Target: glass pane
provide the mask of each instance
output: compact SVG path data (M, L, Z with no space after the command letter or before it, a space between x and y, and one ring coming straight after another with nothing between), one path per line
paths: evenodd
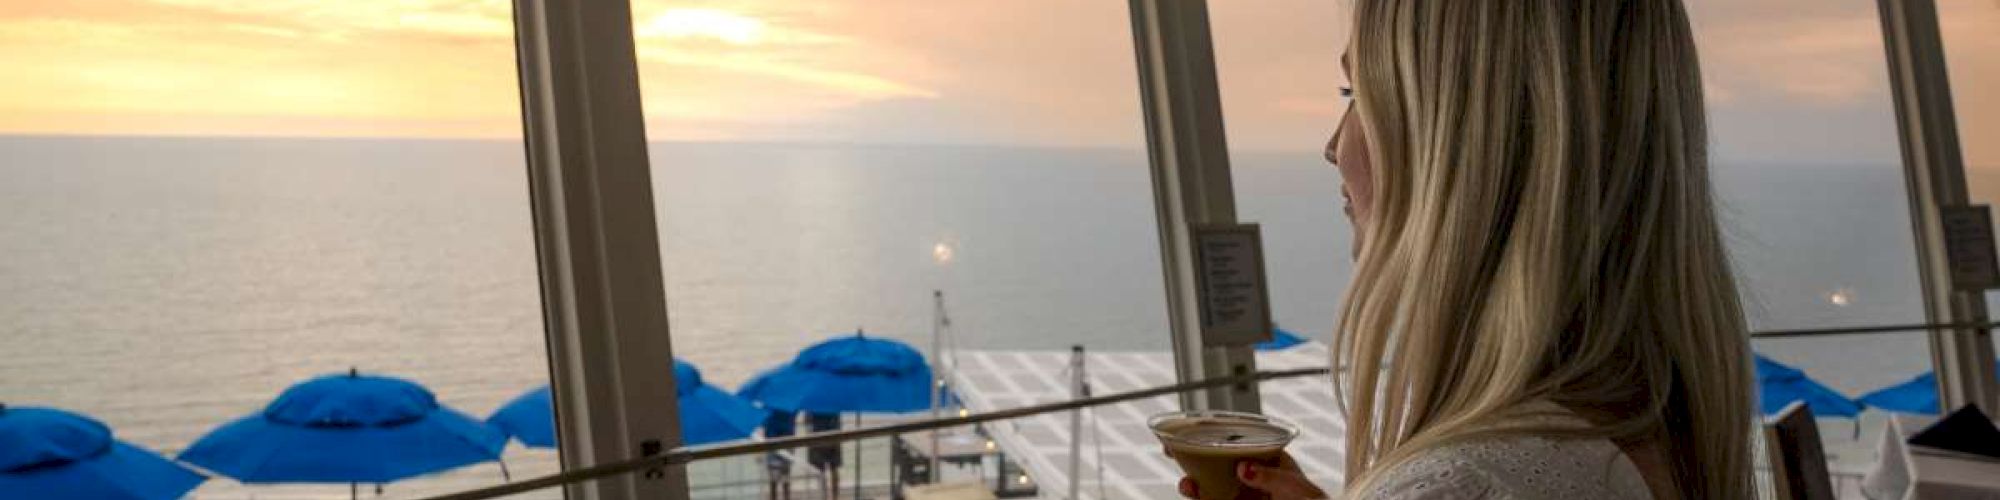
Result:
M1689 1L1708 78L1718 191L1754 329L1782 329L1915 322L1922 319L1893 118L1873 2L1819 2L1795 11L1795 1L1725 2ZM1339 214L1339 178L1321 157L1321 149L1344 107L1336 92L1346 82L1337 60L1346 43L1347 12L1336 3L1302 2L1282 8L1238 8L1229 2L1212 5L1218 65L1242 219L1264 224L1277 321L1312 336L1324 335L1337 315L1338 296L1350 270L1347 223ZM1760 44L1765 36L1785 43Z
M1922 322L1923 317L1895 123L1875 2L1860 0L1821 1L1787 0L1740 2L1690 1L1708 85L1716 178L1738 272L1744 284L1753 329L1783 329Z
M1352 268L1351 226L1342 214L1340 174L1324 159L1323 148L1347 106L1337 91L1347 82L1338 60L1348 40L1349 9L1339 2L1286 0L1251 4L1236 2L1210 2L1219 85L1226 121L1239 220L1261 224L1274 321L1280 329L1309 339L1329 340Z
M1894 112L1876 1L1761 0L1756 2L1690 1L1706 81L1715 174L1725 227L1753 331L1921 323L1924 318ZM1931 368L1925 334L1879 334L1760 339L1751 343L1758 355L1804 371L1806 376L1851 399L1908 381ZM1838 489L1853 489L1860 471L1875 463L1874 448L1888 413L1875 408L1844 419L1831 409L1815 407Z
M1876 2L1862 0L1733 2L1717 0L1692 4L1708 82L1717 173L1725 218L1737 221L1728 236L1744 286L1753 329L1783 329L1919 323L1924 320L1894 112ZM1880 334L1757 340L1752 347L1770 359L1794 367L1843 395L1856 398L1906 382L1931 369L1926 334ZM1831 412L1815 407L1837 488L1852 492L1860 473L1876 462L1875 448L1889 412L1878 407L1861 412L1857 418L1829 418Z
M2000 135L2000 55L2000 34L1989 29L2000 22L2000 3L1973 1L1940 1L1937 6L1961 144L1964 150L1969 187L1975 203L1992 203L2000 198L2000 145L1989 139Z
M1989 29L2000 21L2000 4L1974 1L1947 1L1938 3L1940 29L1944 45L1968 188L1972 203L1992 205L2000 200L2000 145L1989 139L2000 133L2000 56L2000 36ZM1989 308L2000 303L2000 292L1988 292L1987 297Z
M523 162L510 7L506 2L175 1L89 0L0 6L0 135L0 312L0 397L12 408L55 407L92 416L110 427L115 438L219 473L191 493L201 498L347 497L350 480L399 498L436 494L504 481L493 448L507 442L477 426L502 403L548 380ZM326 471L330 484L246 485L230 477L277 479L337 468L336 446L417 446L428 454L456 457L446 463L381 472L411 474L404 481ZM264 462L243 447L194 445L210 431L245 416L270 428L231 435L281 447L265 459L299 458L311 464ZM291 386L327 374L332 380L298 389L292 396L386 402L396 411L358 411L351 405L266 407ZM516 475L554 472L555 453L505 444L506 466ZM477 440L428 440L406 422L449 422ZM340 436L335 443L303 449L282 437L305 428ZM420 384L460 418L438 410L400 384L361 377L392 376ZM366 422L392 427L382 443L341 434Z
M721 390L736 392L758 375L794 361L807 347L832 340L886 355L818 358L814 368L851 363L856 371L922 368L940 343L947 359L966 353L1066 352L1075 344L1092 351L1169 351L1159 249L1125 3L1030 1L973 4L908 0L726 3L660 0L635 2L634 15L675 352ZM869 387L840 394L906 394L902 401L785 401L760 391L754 399L770 406L818 414L821 425L783 417L798 432L927 417L930 403L926 388L903 392ZM859 482L873 492L887 486L892 448L888 440L867 440L858 460L850 446L836 466L844 490ZM1020 370L1010 381L1039 390L995 396L1003 408L1069 396L1059 367ZM763 387L800 388L817 382L786 379ZM695 491L713 491L720 479L696 477ZM794 469L832 461L801 459ZM908 349L892 350L880 341L896 341Z
M1917 323L1923 320L1897 137L1875 2L1864 0L1688 0L1707 84L1714 172L1725 230L1753 330ZM1340 214L1339 176L1319 155L1343 108L1336 89L1346 83L1337 59L1347 43L1348 11L1337 2L1286 1L1277 5L1211 2L1220 82L1242 219L1263 223L1277 319L1281 325L1310 337L1324 337L1337 317L1339 296L1351 270L1348 226ZM1922 335L1870 335L1755 341L1757 351L1803 370L1851 396L1905 381L1928 367L1927 346ZM1843 421L1822 434L1851 444L1855 427ZM1856 453L1836 453L1843 461Z

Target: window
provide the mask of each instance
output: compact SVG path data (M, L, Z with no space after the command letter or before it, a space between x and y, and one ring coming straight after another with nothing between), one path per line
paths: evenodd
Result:
M701 366L705 380L734 389L819 342L856 335L900 341L931 358L934 331L940 331L946 359L969 364L1015 352L1064 356L1073 344L1093 351L1154 351L1171 371L1159 251L1128 17L1124 3L1012 2L972 4L875 0L803 3L642 1L633 6L675 356ZM888 440L868 440L862 444L860 482L871 489L886 484ZM1030 391L996 393L991 386L974 394L992 407L1018 407L1068 395ZM1061 383L1060 365L1003 383ZM697 497L718 490L722 475L690 475ZM902 414L866 413L864 423L928 416L921 410ZM846 449L842 487L855 481L854 450ZM746 456L739 475L763 477ZM854 412L814 410L838 416L853 426ZM940 309L950 325L939 329Z
M1945 56L1949 68L1960 141L1964 149L1968 183L1975 202L1989 203L2000 198L2000 146L1983 139L2000 135L2000 86L2000 59L1993 56L2000 47L2000 37L1985 29L2000 21L2000 6L1990 2L1938 1L1938 17L1945 45Z
M1874 1L1765 0L1756 2L1689 0L1709 103L1714 175L1726 235L1752 330L1785 330L1921 323L1924 319L1894 113L1886 77L1880 25ZM1337 316L1338 297L1351 271L1348 227L1339 210L1339 176L1319 155L1343 108L1336 89L1346 83L1337 59L1347 43L1348 9L1337 2L1282 2L1276 5L1215 2L1210 4L1238 204L1244 221L1263 222L1277 321L1311 336L1326 336ZM1930 368L1928 347L1921 333L1756 340L1755 351L1800 369L1851 397L1902 382ZM1832 452L1841 463L1866 463L1865 440L1849 441L1855 428L1844 422L1822 434L1839 440ZM1879 428L1874 412L1860 429Z
M1729 2L1689 1L1703 65L1710 115L1714 175L1725 229L1752 330L1784 330L1915 324L1925 320L1882 33L1876 2L1862 0ZM1907 381L1932 367L1927 338L1921 331L1896 333L1756 339L1751 345L1758 354L1805 371L1807 376L1851 398ZM1856 419L1822 418L1823 434L1835 472L1858 471L1871 463L1885 412L1870 409ZM1815 408L1824 418L1834 412Z
M1947 1L1937 5L1957 122L1959 141L1963 149L1966 183L1972 203L1993 205L2000 199L2000 147L1985 139L2000 134L2000 89L2000 59L1993 56L2000 47L2000 37L1983 28L2000 21L2000 6L1989 2ZM1990 309L2000 295L1988 292L1987 299Z
M54 406L91 415L109 425L117 438L172 456L221 424L260 411L292 383L347 371L407 378L428 387L442 404L478 420L522 392L548 382L523 160L509 7L506 3L188 2L101 0L12 6L0 10L0 124L0 281L0 396L12 406ZM385 485L388 494L405 498L502 482L500 465L489 462ZM192 493L200 497L347 494L348 485L248 486L217 476ZM515 476L548 474L557 468L556 455L509 444L503 456Z
M1341 211L1340 176L1323 156L1323 149L1346 107L1337 89L1347 84L1338 59L1348 43L1351 10L1339 2L1289 0L1273 3L1210 2L1219 85L1229 136L1230 158L1240 220L1259 224L1264 241L1273 318L1279 328L1304 337L1330 341L1342 295L1352 274L1351 227Z
M549 338L581 345L570 325L543 336L537 265L510 5L503 1L360 4L309 1L89 0L0 9L0 158L0 344L0 393L8 404L73 409L106 421L122 439L171 456L230 419L257 414L284 388L320 374L393 375L426 384L443 405L480 418L550 379ZM1049 402L1065 393L994 390L1063 384L1059 353L1076 344L1111 359L1171 370L1160 253L1126 5L1117 2L961 4L907 0L817 2L640 0L631 7L644 102L587 92L619 83L571 75L528 74L586 86L552 91L618 110L644 109L675 355L701 367L706 383L733 390L815 342L858 335L902 342L945 366L1001 358L1027 369L1005 376L951 377L953 394L994 409ZM1753 330L1784 330L1913 323L1923 319L1875 6L1866 0L1691 0L1707 78L1717 184ZM1303 336L1325 338L1350 271L1347 227L1338 215L1338 175L1318 157L1340 111L1338 55L1347 37L1338 3L1285 0L1252 9L1213 3L1220 95L1229 117L1239 219L1263 224L1276 321ZM1904 381L1930 365L1920 334L1758 338L1755 348L1850 395ZM2000 11L1981 2L1941 5L1974 198L1993 199L1997 152L1975 139L1992 127L1992 37L1979 33ZM559 453L507 445L501 459L387 484L395 496L442 493L555 471ZM756 456L691 464L694 497L757 496L765 476ZM876 489L887 483L889 440L867 440L838 469L849 484ZM619 405L571 397L646 432L672 414L626 398L646 391L614 386ZM338 485L248 486L217 477L197 496L332 495ZM568 381L607 383L572 369L645 336L611 328L610 337L556 363ZM608 424L588 431L607 457L641 431ZM1837 470L1866 460L1867 436L1832 444ZM603 16L624 4L553 7ZM1107 442L1142 443L1114 422ZM524 57L571 63L579 50ZM1144 373L1098 390L1136 389ZM1855 432L1880 428L1867 412ZM867 419L923 418L922 410Z

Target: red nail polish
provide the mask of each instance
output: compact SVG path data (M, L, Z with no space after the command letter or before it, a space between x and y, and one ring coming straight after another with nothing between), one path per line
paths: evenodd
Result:
M1258 476L1257 468L1254 465L1246 464L1240 465L1241 473L1246 480L1255 480Z

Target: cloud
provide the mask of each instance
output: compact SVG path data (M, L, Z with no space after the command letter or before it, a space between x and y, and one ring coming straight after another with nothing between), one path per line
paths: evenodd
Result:
M1730 95L1750 95L1787 100L1802 106L1839 106L1852 105L1885 95L1886 83L1884 53L1879 35L1879 22L1870 16L1827 19L1775 19L1752 23L1742 22L1712 23L1702 30L1698 41L1710 86Z
M228 3L224 2L79 0L62 5L0 11L0 68L0 79L10 83L0 91L0 121L9 131L69 133L146 132L141 125L176 125L149 131L158 134L224 134L345 135L356 131L349 123L376 121L384 132L410 133L410 124L480 121L511 124L518 135L518 99L514 87L511 30L495 32L478 21L492 2L414 4L401 12L363 1L352 6L291 1ZM492 131L508 128L454 126L421 135L456 135L471 130Z
M355 124L378 121L382 134L518 136L519 123L510 3L505 0L418 0L395 2L300 0L79 0L0 6L0 58L9 61L0 74L0 132L123 133L170 125L150 133L185 134L376 135ZM762 109L765 120L783 120L788 114L825 112L871 100L934 97L936 92L902 77L929 69L912 55L856 37L800 29L716 10L681 9L654 1L640 5L634 14L657 14L638 40L648 109L654 120L717 121ZM710 27L723 37L690 36Z
M662 139L711 139L1021 143L1143 148L1143 119L1125 2L872 0L636 0L632 8L649 134ZM92 133L118 132L325 135L514 136L520 132L509 0L66 0L45 2L0 2L0 89L0 131ZM1715 117L1718 148L1733 155L1814 161L1858 158L1893 162L1896 145L1874 2L1863 0L1690 0ZM1232 147L1249 150L1315 150L1345 107L1335 89L1344 82L1336 59L1348 36L1344 2L1319 0L1234 0L1209 2L1226 125ZM1941 3L1968 152L1976 163L2000 163L2000 146L1972 139L2000 135L2000 71L1997 8L1988 1L1958 0Z

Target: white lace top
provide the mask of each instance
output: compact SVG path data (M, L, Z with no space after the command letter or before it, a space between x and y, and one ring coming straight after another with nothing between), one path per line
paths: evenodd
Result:
M1482 499L1503 500L1587 499L1648 500L1652 498L1650 490L1635 464L1613 443L1604 439L1556 439L1522 436L1480 440L1432 449L1384 473L1363 500L1441 500Z

